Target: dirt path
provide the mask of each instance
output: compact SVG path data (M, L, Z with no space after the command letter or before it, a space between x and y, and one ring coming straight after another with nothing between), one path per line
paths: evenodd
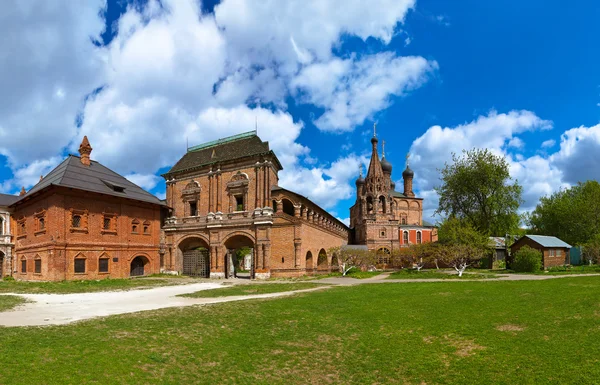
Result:
M30 301L9 311L0 313L0 326L35 326L64 324L99 317L172 307L181 307L202 304L208 304L262 298L270 298L317 290L322 288L316 288L297 291L244 296L235 296L216 298L194 298L176 297L179 295L223 287L221 282L182 285L159 287L150 289L123 291L69 294L7 294L20 296ZM242 285L246 282L238 282Z
M178 295L219 288L224 286L225 281L207 282L124 291L66 294L5 294L20 296L30 301L14 309L0 314L0 326L28 326L59 325L99 317L165 308L218 303L253 299L281 297L303 292L308 292L327 288L331 285L346 286L380 283L450 282L466 282L541 280L588 276L600 276L600 274L542 275L504 274L497 278L483 279L463 279L459 280L447 279L387 279L391 273L385 273L366 279L360 279L336 277L322 279L314 282L326 285L318 288L257 295L237 296L214 298L192 298L178 297ZM230 280L226 283L238 284L261 283L260 281ZM264 284L278 284L274 282L264 282Z

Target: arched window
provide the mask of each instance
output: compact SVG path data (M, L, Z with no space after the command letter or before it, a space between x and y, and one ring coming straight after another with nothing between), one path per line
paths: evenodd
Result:
M139 231L139 221L136 219L135 218L132 222L131 228L131 232L137 234Z
M108 273L109 271L109 264L110 258L108 254L104 253L100 256L98 263L98 272L101 273Z
M143 224L143 234L149 235L150 233L150 223L149 221L145 221Z
M389 264L390 262L390 250L384 247L377 249L378 263L381 264Z
M74 263L74 273L77 274L85 274L86 272L86 258L83 254L79 254L75 256Z
M294 216L294 206L292 202L287 199L283 199L282 202L283 208L283 212L291 216Z
M404 231L403 234L403 244L409 244L409 233L408 231Z
M4 233L4 222L3 218L0 217L0 235L3 235Z
M373 204L373 200L371 196L368 196L366 200L367 215L368 214L373 214L374 209Z
M417 231L416 238L417 244L421 244L422 242L422 235L421 231Z
M401 224L404 225L408 224L407 223L407 219L406 216L403 216L401 220Z
M386 213L386 200L384 196L380 196L379 199L379 205L378 209L380 213Z

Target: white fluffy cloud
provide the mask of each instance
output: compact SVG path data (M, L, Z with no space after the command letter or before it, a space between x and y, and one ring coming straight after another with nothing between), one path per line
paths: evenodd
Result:
M29 187L58 163L65 149L75 153L82 135L88 135L94 150L92 156L148 190L161 185L155 172L171 165L184 153L186 143L195 144L253 129L257 119L260 137L269 141L285 168L281 175L281 185L300 191L324 206L331 207L354 191L350 183L356 172L358 156L351 153L331 164L322 164L298 138L305 124L287 112L286 97L300 91L306 102L325 107L326 112L316 124L325 129L348 130L388 105L390 96L401 95L425 82L425 76L436 64L419 57L400 57L390 52L359 57L351 52L343 58L337 56L344 36L355 36L365 41L372 37L385 46L398 34L406 15L415 5L415 0L377 0L373 2L337 0L307 2L303 0L252 2L248 0L224 0L215 7L214 14L202 14L197 0L150 0L144 4L130 5L114 26L116 34L109 45L102 45L100 36L105 27L105 0L78 2L58 0L53 2L12 2L4 6L0 21L0 33L11 38L0 41L0 84L7 85L11 92L0 92L0 154L7 157L15 178L2 184L2 191L14 191L23 184ZM347 67L330 88L339 95L325 101L322 89L310 83L307 74L324 64L342 62Z
M76 133L75 121L86 95L102 84L103 57L99 48L91 42L99 39L105 24L100 12L106 6L104 0L82 1L4 1L0 15L0 32L3 37L0 42L0 154L6 156L16 178L7 184L18 186L32 184L32 178L27 176L30 171L36 173L45 170L40 164L48 162L65 148Z
M428 80L428 76L439 67L436 61L428 61L421 57L397 57L393 52L385 52L363 57L359 59L351 58L344 60L337 58L325 63L315 63L304 68L292 82L292 86L299 90L301 100L324 108L326 112L314 122L322 131L352 131L356 125L360 125L374 113L380 111L389 105L391 96L400 96L411 90L420 86Z
M551 163L561 170L563 174L563 180L567 183L572 184L589 179L593 179L600 180L600 145L600 124L590 127L579 127L568 130L562 134L560 144L560 150L550 157Z

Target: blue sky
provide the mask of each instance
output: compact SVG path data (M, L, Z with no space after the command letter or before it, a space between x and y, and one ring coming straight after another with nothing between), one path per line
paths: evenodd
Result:
M160 196L164 193L164 183L159 176L184 153L186 140L194 144L253 129L257 119L259 135L270 142L285 167L280 184L306 195L344 220L349 216L359 164L368 162L373 122L378 123L378 136L386 141L386 156L394 166L393 176L400 190L405 155L410 152L418 194L425 198L426 217L431 218L438 201L432 188L439 183L437 170L456 152L475 147L489 149L508 158L512 176L525 186L523 211L532 209L540 197L583 180L600 178L600 53L598 48L600 7L595 1L515 1L374 0L368 5L361 1L274 1L257 3L249 0L213 2L154 0L128 3L120 0L77 2L13 1L6 3L0 18L0 56L0 135L0 191L16 194L22 185L29 188L77 146L85 133L95 149L91 156Z

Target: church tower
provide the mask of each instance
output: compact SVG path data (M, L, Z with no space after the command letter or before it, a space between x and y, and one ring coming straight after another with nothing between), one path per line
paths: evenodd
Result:
M378 145L379 141L376 134L376 126L374 126L374 134L371 139L372 153L366 177L362 177L362 172L356 181L357 193L355 205L351 209L351 225L354 229L354 242L358 244L365 244L371 249L383 250L389 252L398 247L398 221L395 216L394 200L391 194L394 190L395 185L391 178L392 166L385 158L385 146L382 152L383 156L380 160L378 153Z

